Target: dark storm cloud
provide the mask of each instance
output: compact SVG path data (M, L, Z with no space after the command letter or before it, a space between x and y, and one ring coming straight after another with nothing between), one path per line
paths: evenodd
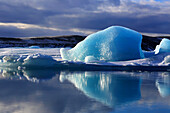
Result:
M53 12L45 11L38 10L29 6L23 5L13 5L5 3L0 2L0 22L14 22L12 23L16 22L33 24L39 24L44 22L46 16L52 15L54 14ZM56 12L55 14L57 14Z
M119 14L115 13L109 14L111 13L99 13L101 14L96 14L90 15L92 14L87 14L83 16L74 18L57 17L53 17L49 20L53 21L57 21L50 26L57 26L63 28L68 28L73 27L83 29L92 29L101 30L113 25L116 25L128 27L132 29L136 30L140 32L157 33L170 33L170 31L168 31L170 27L170 20L166 19L169 18L170 18L170 15L166 14L154 15L146 16L138 18L136 18L135 14L131 14L123 13Z
M99 0L92 1L90 0L74 0L74 2L71 0L47 0L49 1L43 0L30 0L28 3L27 0L17 1L19 0L0 0L0 21L3 22L18 22L29 23L34 24L43 23L44 19L49 16L53 16L54 15L59 16L63 14L80 14L85 12L86 11L92 11L97 9L98 5L105 3L109 3L117 5L121 3L120 2L119 0L103 0L105 1Z
M117 6L121 5L120 4L120 0L109 0L112 2Z
M131 28L140 32L168 33L170 33L169 29L170 23L169 19L170 15L168 6L170 6L170 2L161 2L142 0L143 1L137 0L79 0L38 0L4 0L0 0L0 23L19 23L32 24L47 27L57 28L66 30L63 32L59 32L47 29L43 29L43 32L39 32L40 29L33 29L33 31L29 33L25 33L25 36L36 36L42 34L41 36L46 34L49 35L58 35L68 33L66 34L73 33L71 29L77 29L84 30L84 29L100 30L112 25L119 25ZM30 29L22 29L14 27L17 29L11 28L13 26L8 26L9 30L5 31L4 30L0 31L0 36L6 36L10 34L15 36L21 36L19 32L24 31L22 35L23 36L25 31L29 32ZM5 26L1 26L2 30ZM42 33L46 31L46 33Z
M102 4L107 3L114 5L120 5L120 0L73 0L75 1L71 0L47 0L49 1L45 0L29 0L29 3L28 0L7 0L3 1L5 0L0 0L0 2L13 5L18 5L18 6L20 5L29 6L33 8L38 9L52 11L68 12L72 12L74 8L75 9L79 8L82 9L88 8L90 10L95 9L98 5Z

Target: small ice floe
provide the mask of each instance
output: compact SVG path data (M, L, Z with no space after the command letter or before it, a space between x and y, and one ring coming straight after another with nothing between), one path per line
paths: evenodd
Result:
M37 54L23 55L7 55L2 57L1 60L0 66L5 67L18 67L22 68L24 67L33 69L34 68L39 68L52 67L56 65L59 61L54 60L53 57L49 56L50 55L45 55L38 53Z
M28 48L33 49L39 49L41 47L37 46L31 46Z
M170 65L170 55L169 55L167 56L166 56L162 62L161 61L160 66L162 64L166 65Z
M43 67L51 67L55 65L57 61L52 58L51 56L47 55L38 54L35 54L27 56L27 58L25 58L23 64L21 64L25 67L30 68L37 68L40 67L38 68Z

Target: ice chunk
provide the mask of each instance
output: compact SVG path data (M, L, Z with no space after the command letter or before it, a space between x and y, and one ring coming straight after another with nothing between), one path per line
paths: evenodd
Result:
M0 66L11 67L19 67L17 66L22 64L23 56L21 55L22 56L18 55L6 55L4 56L0 56L1 57L3 58L0 59L1 63L0 61Z
M39 49L41 47L37 46L31 46L28 48L33 49Z
M169 54L166 58L165 56L164 62L170 64L170 56Z
M35 68L48 67L52 67L57 63L51 56L39 54L35 54L31 55L27 56L28 57L24 59L24 63L22 65L27 68Z
M30 68L32 69L37 68L41 68L54 67L59 61L54 60L52 56L40 54L41 53L36 53L38 54L22 55L12 55L0 56L1 57L3 58L0 59L1 63L0 61L0 66L11 67L17 67L22 69L23 67L26 68Z
M142 35L139 33L135 31L124 27L118 26L112 26L106 29L90 35L84 40L77 44L74 48L69 50L63 48L60 50L61 54L63 60L84 61L87 56L92 56L96 59L100 60L113 61L122 61L136 59L144 58L144 55L141 48Z
M9 56L5 56L2 58L2 62L7 63L5 62L15 63L20 56L18 55L11 55Z
M165 64L169 65L170 63L170 55L169 55L165 57L161 64Z
M170 40L165 38L163 39L162 40L159 45L156 46L155 53L156 54L167 52L170 52Z

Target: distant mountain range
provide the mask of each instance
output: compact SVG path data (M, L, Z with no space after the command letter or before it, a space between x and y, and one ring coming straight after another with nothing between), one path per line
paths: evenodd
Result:
M4 37L0 37L0 48L11 47L26 47L33 46L46 47L50 47L54 48L55 47L73 47L79 42L85 39L86 36L73 35L69 35L67 36L61 36L45 37L39 37L23 38L12 38ZM143 35L142 45L142 49L147 51L154 50L156 46L157 45L159 44L162 39L162 38L166 38L170 39L170 36L151 36Z
M12 38L4 37L0 37L0 48L9 47L27 47L31 46L48 47L74 47L78 42L82 41L85 37L86 36L70 35L68 36L62 36L46 37L40 37L24 38Z

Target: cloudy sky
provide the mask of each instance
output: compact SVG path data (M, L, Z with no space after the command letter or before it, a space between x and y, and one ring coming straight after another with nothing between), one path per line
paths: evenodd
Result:
M170 34L170 0L0 0L0 36L17 37L47 36L64 35L75 34L86 35L113 25L118 25L127 27L135 30L140 32L151 33L157 33Z

